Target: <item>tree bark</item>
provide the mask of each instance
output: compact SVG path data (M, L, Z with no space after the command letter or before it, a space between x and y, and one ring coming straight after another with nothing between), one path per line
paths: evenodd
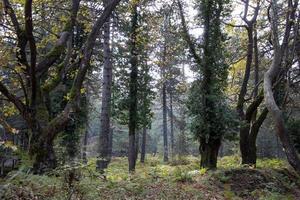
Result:
M109 140L111 129L110 125L111 109L111 99L112 93L111 95L112 79L112 67L110 43L110 18L108 18L106 23L105 23L103 28L104 32L104 42L103 46L104 52L104 61L102 89L102 95L101 114L100 119L101 121L100 126L99 149L99 157L97 161L97 165L96 167L98 171L102 171L106 169L111 159L109 149ZM104 3L107 4L107 2Z

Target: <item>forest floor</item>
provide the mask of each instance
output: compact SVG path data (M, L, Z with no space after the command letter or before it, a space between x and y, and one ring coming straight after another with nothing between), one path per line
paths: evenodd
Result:
M273 200L300 199L300 178L290 169L285 161L276 159L258 160L257 169L239 166L240 161L238 156L224 157L220 159L218 170L212 171L207 171L203 169L199 169L199 160L194 157L188 157L183 161L177 161L164 164L161 162L161 158L149 156L147 162L143 164L138 163L135 174L128 174L127 169L127 158L113 158L112 162L106 172L106 177L99 174L95 171L95 159L92 159L86 166L78 165L75 167L65 166L50 173L42 176L29 174L25 173L25 168L18 171L12 172L4 179L0 180L0 199L25 200L63 200L67 199L72 200L123 199L193 199L216 200L260 199Z

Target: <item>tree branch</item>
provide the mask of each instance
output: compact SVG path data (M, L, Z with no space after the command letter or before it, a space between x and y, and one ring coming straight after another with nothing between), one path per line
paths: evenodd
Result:
M77 14L79 9L80 1L82 0L72 0L72 7L70 20L66 23L64 29L56 43L50 52L45 57L37 66L37 70L38 76L40 76L46 72L47 72L50 67L56 62L65 51L67 44L67 43L69 39L72 34L73 28L76 22Z
M18 41L18 45L17 45L19 49L17 53L17 57L20 63L26 66L27 70L28 68L28 64L26 54L26 50L25 50L27 42L27 38L26 35L22 29L17 19L15 12L12 7L9 1L10 0L3 0L4 9L5 11L9 16L12 22L14 29L15 29Z
M23 117L27 122L31 122L30 116L29 115L27 111L28 111L28 109L25 104L14 95L10 93L6 86L1 82L0 83L0 91L9 101L15 105L15 106L19 111Z
M36 68L36 62L37 52L35 40L33 34L32 12L32 0L26 0L25 5L25 31L27 38L29 42L30 50L31 55L30 56L31 61L30 68L30 72L31 92L31 103L33 107L36 103L37 93L36 89L37 91Z
M69 119L70 114L76 110L77 104L81 94L81 88L86 74L89 67L89 62L92 55L92 52L95 45L95 41L99 33L101 28L104 24L109 16L110 16L112 12L121 0L112 0L105 8L101 16L97 20L93 26L91 33L89 35L85 44L83 57L80 63L79 70L73 83L73 85L70 91L70 100L67 104L64 110L56 117L50 122L45 131L49 136L54 138L61 130L61 128L65 127Z
M183 8L180 0L177 0L178 5L181 19L181 21L183 32L185 39L189 46L190 52L193 57L198 65L201 65L202 61L200 57L197 53L195 45L191 39L191 35L190 37L187 27L186 21L184 15Z

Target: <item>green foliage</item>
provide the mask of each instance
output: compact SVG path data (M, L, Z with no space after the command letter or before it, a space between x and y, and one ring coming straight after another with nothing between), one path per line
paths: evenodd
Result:
M201 20L204 25L203 52L201 63L197 63L198 65L195 70L198 76L196 81L195 79L190 90L189 97L188 106L191 117L191 129L197 139L201 138L207 141L209 138L214 139L221 138L232 127L230 123L234 121L232 115L233 112L230 110L225 98L224 93L227 84L228 66L225 61L224 36L221 30L221 18L223 14L223 7L228 3L220 0L210 0L208 1L199 1L197 5L199 10Z
M153 78L150 71L154 69L149 58L149 54L151 53L151 36L150 31L151 27L147 22L150 14L147 9L147 1L138 2L142 11L139 11L136 30L136 48L138 64L138 70L136 88L137 86L137 116L135 116L137 120L137 130L145 127L150 128L153 115L151 108L155 96ZM122 57L124 59L116 59L114 60L116 68L114 68L115 79L112 90L113 92L113 100L112 117L119 123L123 125L127 125L129 120L129 107L131 100L129 93L130 83L129 65L130 61L130 49L125 47L122 45L117 45L115 49L113 49L113 55ZM117 43L130 45L131 30L128 22L120 20L120 32L125 38L119 38ZM128 14L128 10L133 9L131 8L127 9L135 3L127 5L124 14Z
M181 169L183 168L177 167L176 167L173 173L174 179L175 181L184 182L192 182L193 178L192 180L192 174L187 172L187 171Z
M231 156L227 156L223 157L218 161L220 168L229 169L233 169L239 167L240 163L241 163L241 159L239 155L235 155Z
M287 162L285 160L279 159L275 159L275 158L273 159L258 159L257 162L257 168L268 169L268 168L271 169L281 169L285 167L286 165L287 167Z

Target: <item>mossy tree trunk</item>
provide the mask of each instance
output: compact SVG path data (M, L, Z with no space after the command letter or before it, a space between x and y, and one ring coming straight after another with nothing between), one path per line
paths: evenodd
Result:
M138 73L138 60L137 43L138 15L138 9L137 11L139 1L135 1L137 2L133 2L131 13L131 20L130 43L130 57L131 55L130 61L131 69L130 76L129 107L129 121L128 125L129 129L129 140L128 155L129 169L130 173L135 171L136 159L136 144L137 118L137 103Z

